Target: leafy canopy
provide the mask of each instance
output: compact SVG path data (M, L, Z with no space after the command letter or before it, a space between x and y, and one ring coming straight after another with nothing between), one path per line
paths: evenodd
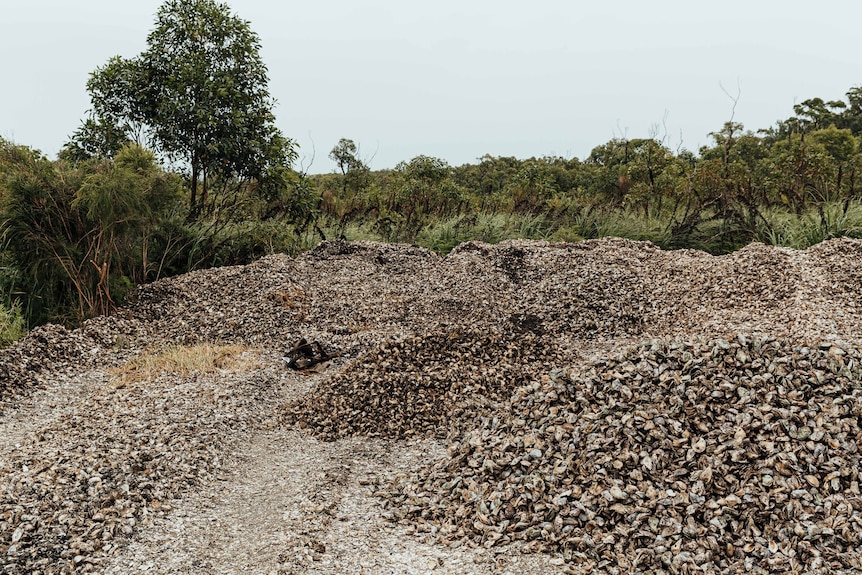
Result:
M260 56L260 41L247 22L232 14L228 5L210 0L168 0L158 10L155 29L147 37L147 49L136 58L126 59L115 57L92 74L87 86L92 102L92 115L74 135L65 152L68 159L102 156L112 157L130 141L140 141L144 135L152 147L170 161L181 164L187 169L191 187L190 207L195 214L206 206L209 184L214 180L258 181L265 193L270 186L283 184L283 172L296 158L295 144L274 126L273 101L269 94L267 70Z

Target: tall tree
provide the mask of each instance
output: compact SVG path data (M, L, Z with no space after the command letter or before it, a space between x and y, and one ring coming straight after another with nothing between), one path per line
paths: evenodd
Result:
M114 158L124 146L134 142L141 143L142 121L143 115L139 108L138 85L143 79L137 62L115 56L91 75L87 83L87 89L91 96L92 116L85 120L66 145L60 155L61 159L77 162L92 158Z
M358 156L358 149L355 143L349 139L341 138L329 153L329 158L335 162L342 175L345 175L352 169L363 163Z
M271 174L296 160L295 145L274 126L273 101L269 94L267 70L260 56L260 41L247 22L232 14L228 5L211 0L167 0L158 11L155 28L147 38L147 49L134 59L114 58L94 72L88 85L94 118L79 131L79 140L101 124L119 127L133 140L135 130L143 129L153 147L170 161L182 163L188 170L191 191L190 208L195 215L207 204L209 182L216 178L271 182ZM111 152L116 144L104 146Z
M341 138L334 148L329 152L329 158L335 162L342 176L342 193L346 195L349 192L358 193L368 185L369 176L370 170L367 164L360 158L358 146L350 139Z

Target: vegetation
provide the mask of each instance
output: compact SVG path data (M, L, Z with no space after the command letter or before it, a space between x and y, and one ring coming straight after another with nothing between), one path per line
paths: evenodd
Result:
M201 267L241 263L273 251L292 250L301 232L313 222L317 199L306 177L290 168L296 156L295 145L274 127L273 102L268 94L266 69L259 56L259 41L246 22L232 15L227 5L208 0L168 0L160 9L145 52L129 61L116 56L93 73L87 85L92 105L89 116L53 162L34 150L0 139L0 261L7 262L0 283L6 289L9 313L21 313L29 325L50 321L76 322L98 314L110 313L133 285Z
M15 301L8 306L0 303L0 348L22 337L26 332L24 317L21 311L19 302Z
M248 23L231 14L228 6L209 0L167 0L159 10L155 28L147 38L148 49L130 61L116 56L92 74L87 86L92 101L92 114L65 148L66 159L79 160L96 156L111 157L127 143L145 138L156 152L188 169L190 216L197 218L206 212L233 208L220 198L210 197L210 188L220 186L223 192L230 188L234 196L253 183L257 192L271 198L284 187L287 167L296 159L295 145L274 126L273 101L269 95L267 71L259 54L260 42Z
M98 314L111 313L134 285L203 267L244 263L272 252L296 253L328 238L369 239L417 243L444 254L465 240L497 242L511 237L571 241L611 235L649 241L666 248L696 248L722 254L753 241L800 248L837 236L862 237L862 88L850 88L844 100L809 99L794 107L792 116L756 133L730 121L712 134L712 143L696 151L670 149L660 138L614 139L598 146L585 159L553 157L529 158L483 156L476 163L453 167L440 158L419 156L389 169L372 171L354 141L342 138L328 154L337 167L332 174L309 175L293 170L297 147L275 127L266 69L259 55L260 41L249 25L214 0L167 0L159 11L145 51L131 60L115 57L94 71L87 84L92 110L55 161L0 137L0 346L21 336L29 326L48 321L75 323Z
M171 239L167 225L176 202L181 198L179 177L163 172L156 164L153 154L137 146L130 145L119 152L113 161L93 160L73 166L61 162L54 163L36 155L23 152L10 164L4 184L3 227L7 252L20 274L20 282L28 286L29 308L35 318L69 309L77 311L77 319L110 312L117 298L121 298L133 284L159 276L161 262L152 260L155 254L164 254Z
M615 139L595 148L585 160L550 157L526 159L485 156L476 164L452 167L439 159L420 156L386 171L361 170L362 177L350 179L350 169L311 178L321 196L322 223L317 229L323 237L352 237L372 234L383 240L417 242L442 252L467 239L491 240L518 237L571 241L611 235L651 241L665 248L691 247L723 254L755 240L800 248L833 237L861 235L858 176L861 159L862 106L831 104L826 110L841 128L820 118L813 100L796 107L797 115L757 134L746 130L741 124L729 122L712 135L713 145L701 148L697 154L684 150L674 152L657 139ZM356 145L343 139L331 155L343 159L338 166L365 165L357 158L349 158ZM848 92L848 99L862 98L855 89Z
M255 350L236 345L216 346L209 344L190 346L170 346L157 352L153 351L147 352L121 367L111 370L112 382L115 387L123 387L148 380L166 372L175 373L185 377L195 373L211 373L217 371L245 371L258 366Z

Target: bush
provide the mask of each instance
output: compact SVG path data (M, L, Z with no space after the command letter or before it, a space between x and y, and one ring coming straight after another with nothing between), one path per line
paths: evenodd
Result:
M20 303L16 301L8 305L0 304L0 347L4 347L21 338L25 335L27 331L25 318L21 310Z
M856 199L843 202L825 202L799 214L782 210L773 210L766 213L765 218L766 222L758 234L758 240L772 245L803 249L829 239L841 237L862 238L862 202Z
M56 319L78 321L92 316L111 312L132 283L140 283L152 279L150 258L160 257L151 250L151 237L166 215L181 198L180 177L165 172L159 167L153 154L137 146L127 146L112 161L94 160L72 164L50 161L21 147L6 148L0 160L0 197L0 232L5 242L6 256L19 272L18 290L27 293L26 311L33 324ZM111 292L116 286L120 293Z

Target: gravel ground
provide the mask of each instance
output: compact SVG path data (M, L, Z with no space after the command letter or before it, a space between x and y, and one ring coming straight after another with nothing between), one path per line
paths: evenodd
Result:
M556 418L569 404L546 396L562 373L573 391L592 377L612 382L617 371L676 341L712 351L704 342L769 339L792 359L798 349L839 350L854 359L861 342L860 241L834 240L800 252L754 245L721 258L694 251L663 252L650 244L618 239L570 244L516 241L495 245L465 243L444 259L415 246L329 242L295 259L276 254L247 266L200 271L141 287L117 316L92 320L76 331L46 325L0 355L0 573L471 573L578 572L588 567L613 572L631 572L631 563L592 556L557 532L517 528L537 537L511 536L501 514L485 517L503 537L475 537L481 530L468 515L479 509L457 498L406 498L410 485L423 484L429 490L468 474L479 488L494 477L457 454L474 437L474 453L494 453L503 437L490 422L513 419L541 429L541 414L526 414L537 405ZM776 561L794 535L769 525L786 515L760 516L759 532L775 535L750 544L773 563L745 560L746 540L734 540L720 561L674 543L674 532L664 532L667 551L634 572L793 570L837 572L859 568L852 551L826 557L811 543L805 556ZM120 382L117 374L143 357L203 343L239 346L242 363L191 372L168 368ZM830 476L799 468L786 478L790 491L835 483L850 539L862 532L852 474ZM300 338L319 341L336 359L309 372L291 372L280 358ZM859 430L849 426L833 438L833 456L853 460ZM709 386L730 373L719 361L696 385ZM861 386L855 374L840 383L843 395L855 396ZM794 414L797 429L821 411L812 407ZM799 458L797 443L783 442L779 458ZM600 502L582 499L585 516L601 516ZM740 377L763 376L758 365L739 369ZM691 396L711 399L708 389L690 389ZM602 524L588 524L589 537L598 537ZM663 488L667 476L647 478ZM554 449L571 450L573 445L562 440ZM698 542L697 528L684 535ZM627 493L636 500L637 483Z

